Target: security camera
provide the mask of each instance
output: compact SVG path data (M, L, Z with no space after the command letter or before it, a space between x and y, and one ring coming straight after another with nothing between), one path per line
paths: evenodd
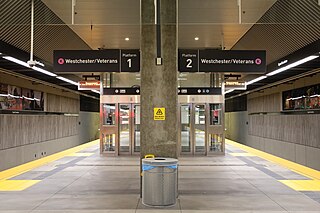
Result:
M30 67L34 67L36 65L36 61L27 61L27 62Z

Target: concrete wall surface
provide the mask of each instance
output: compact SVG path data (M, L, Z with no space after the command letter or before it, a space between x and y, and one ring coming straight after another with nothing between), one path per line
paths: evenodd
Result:
M251 135L248 132L248 126L246 123L248 120L248 111L242 112L236 112L226 113L225 117L226 121L226 138L230 139L235 141L257 149L274 155L306 166L315 169L320 170L320 148L299 144L297 140L297 143L296 143L268 138L259 136ZM317 138L318 143L320 144L320 138ZM286 128L283 129L286 131Z
M20 165L24 163L44 157L64 150L98 138L99 136L99 113L89 112L80 112L78 117L76 117L78 128L78 130L76 134L69 136L63 137L42 141L37 142L29 140L27 144L21 144L14 146L9 147L11 148L0 149L0 171ZM7 131L15 131L13 128ZM5 143L10 144L10 140ZM19 114L14 116L20 116ZM49 133L43 133L44 135ZM32 124L31 127L32 130Z
M277 156L290 160L315 169L320 170L320 114L316 113L311 113L301 112L289 114L282 110L282 92L307 86L320 84L320 72L311 76L309 76L268 88L247 95L247 111L235 112L229 112L225 114L226 130L226 138L230 139Z

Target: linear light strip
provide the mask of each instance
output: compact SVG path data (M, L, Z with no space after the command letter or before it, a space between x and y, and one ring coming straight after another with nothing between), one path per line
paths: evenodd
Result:
M315 59L319 57L319 55L312 55L297 61L293 63L278 69L271 72L267 74L265 75L267 76L261 76L248 82L246 82L246 85L249 85L257 82L266 78L270 76L272 76L287 70L302 64Z
M30 68L28 64L25 62L10 56L5 56L1 57L3 58L10 61L20 65L24 66L28 68Z
M100 91L96 90L91 90L92 92L100 94Z
M51 72L38 67L30 67L29 64L23 61L10 56L4 56L1 58L3 58L10 61L23 66L34 70L50 76L54 77L58 76L57 75Z
M271 72L266 75L269 76L270 76L280 73L289 69L297 66L307 62L315 59L319 57L319 55L313 55L308 57L307 57L303 59L297 61L293 63L278 69Z
M266 76L261 76L248 82L246 82L246 86L257 82L266 78L268 77Z
M69 79L65 78L61 76L57 76L56 78L57 78L68 83L78 86L78 82L73 81Z
M53 73L38 67L32 67L33 70L37 71L50 76L54 77L58 76L57 75Z
M232 90L227 90L225 93L225 94L230 93L236 90L234 89L230 89Z

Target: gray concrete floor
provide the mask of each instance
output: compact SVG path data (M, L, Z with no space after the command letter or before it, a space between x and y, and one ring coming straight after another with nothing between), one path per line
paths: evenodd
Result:
M37 213L103 213L138 212L145 213L149 212L218 213L283 213L287 212L296 213L320 213L320 192L298 192L282 184L277 180L296 179L304 180L308 178L257 157L233 157L230 153L244 152L228 145L226 156L206 157L179 157L179 195L177 203L174 207L162 209L144 207L139 197L139 157L110 157L100 156L98 147L92 147L80 152L94 152L94 155L87 157L65 157L59 160L12 178L14 180L40 180L42 181L23 191L11 192L0 192L0 213L24 213L28 212Z

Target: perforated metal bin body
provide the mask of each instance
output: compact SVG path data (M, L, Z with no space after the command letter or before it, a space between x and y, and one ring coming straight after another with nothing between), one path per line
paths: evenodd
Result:
M178 160L171 158L161 158L153 158L143 159L142 162L143 177L142 186L142 204L149 206L157 206L162 207L175 205L178 193L177 176L177 172Z

